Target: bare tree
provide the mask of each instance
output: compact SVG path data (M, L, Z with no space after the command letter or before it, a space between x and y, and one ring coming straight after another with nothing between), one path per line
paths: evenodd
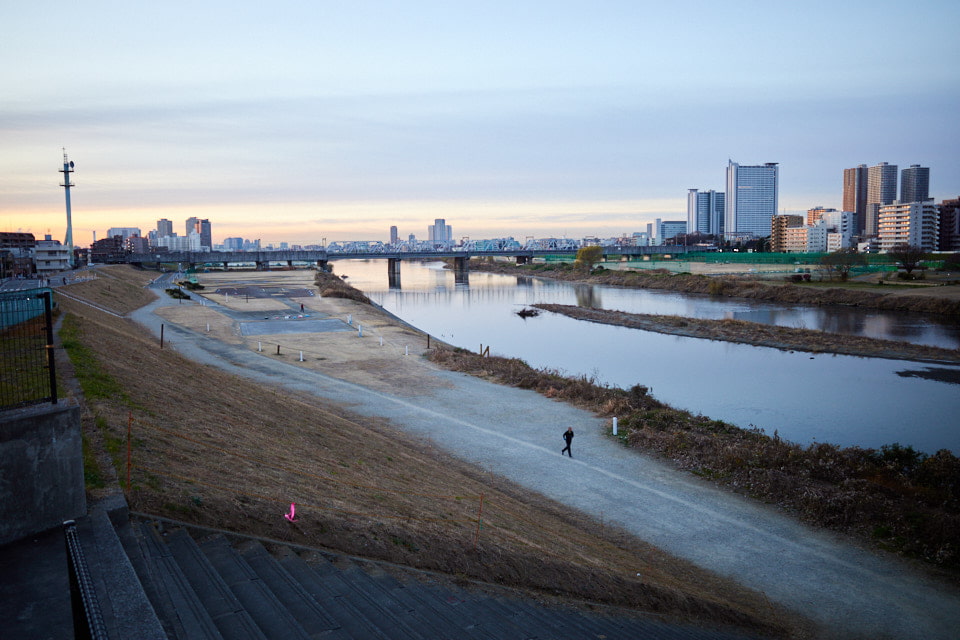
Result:
M821 264L829 274L831 279L838 277L842 282L848 279L850 271L856 266L865 265L866 261L865 257L854 249L842 249L825 255L821 259Z
M913 270L920 266L920 263L928 258L928 254L918 246L902 243L893 246L887 254L899 263L909 276Z

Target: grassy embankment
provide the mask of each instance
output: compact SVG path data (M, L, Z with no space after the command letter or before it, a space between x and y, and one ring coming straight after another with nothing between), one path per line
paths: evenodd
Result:
M740 626L772 634L805 635L805 625L770 605L762 596L668 556L637 539L448 456L376 420L355 417L341 407L311 397L290 395L185 359L132 322L62 297L60 303L66 313L60 335L83 391L85 432L95 453L88 460L104 489L89 488L93 494L125 483L126 427L132 423L132 487L125 493L132 509L191 522L440 571L455 576L537 590L541 593L627 606L679 619ZM153 296L141 288L152 275L119 266L107 277L67 288L65 292L121 314L140 306ZM291 502L297 502L299 522L292 525L281 517ZM478 527L480 496L484 497L482 529ZM317 282L322 291L334 284Z

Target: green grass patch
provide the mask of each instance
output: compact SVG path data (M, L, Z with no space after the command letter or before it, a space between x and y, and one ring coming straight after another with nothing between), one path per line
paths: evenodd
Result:
M61 342L73 365L76 377L87 400L98 400L119 399L128 405L132 404L129 397L124 390L120 382L105 372L91 349L82 343L82 331L77 317L68 313L64 318L60 331Z

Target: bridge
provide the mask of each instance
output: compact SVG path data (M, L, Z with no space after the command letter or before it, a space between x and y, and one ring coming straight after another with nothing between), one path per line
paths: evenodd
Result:
M390 249L371 251L284 250L264 251L239 251L136 253L128 254L123 261L140 266L176 263L194 268L198 265L220 264L226 271L230 263L255 264L257 270L269 270L271 263L285 263L291 267L296 263L311 263L324 270L331 261L383 259L387 261L388 272L392 277L399 275L401 262L446 259L453 259L456 272L467 272L470 258L479 257L503 257L514 258L518 264L525 264L538 257L570 256L571 260L576 258L577 249L535 249L519 248L496 250L474 250L454 247L427 251L403 251ZM695 247L675 246L602 246L604 261L611 255L626 259L647 255L670 256L703 249Z

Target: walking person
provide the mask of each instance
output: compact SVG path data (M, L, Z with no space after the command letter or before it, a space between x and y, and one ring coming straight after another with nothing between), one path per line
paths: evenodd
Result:
M566 446L561 450L561 456L565 452L572 458L571 444L574 437L574 432L572 427L568 427L566 431L563 434L563 438L566 442Z

